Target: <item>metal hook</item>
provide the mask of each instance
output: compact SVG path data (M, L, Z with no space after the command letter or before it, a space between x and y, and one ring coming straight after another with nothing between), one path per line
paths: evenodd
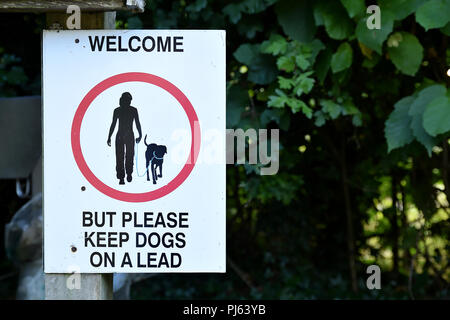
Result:
M25 192L23 191L20 179L16 179L16 193L18 197L22 199L24 198L28 198L30 195L31 188L30 187L31 183L30 182L30 177L26 178L25 188Z

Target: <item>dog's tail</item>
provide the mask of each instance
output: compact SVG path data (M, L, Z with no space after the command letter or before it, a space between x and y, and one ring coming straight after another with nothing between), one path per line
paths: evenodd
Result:
M145 135L144 139L144 143L146 146L150 146L146 143L146 139L147 135Z

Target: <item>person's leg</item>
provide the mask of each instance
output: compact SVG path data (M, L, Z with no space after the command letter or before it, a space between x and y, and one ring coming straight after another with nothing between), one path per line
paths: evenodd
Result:
M124 144L122 140L119 136L116 136L115 146L116 148L116 175L119 180L120 180L119 184L124 184L125 171L124 168L124 152L125 152L124 148Z
M151 165L150 158L146 156L146 169L147 181L150 181L149 174L149 170L151 170ZM149 166L150 164L150 168Z
M125 165L127 177L127 181L130 182L132 181L132 176L134 161L134 137L132 136L127 139L126 144L126 152Z

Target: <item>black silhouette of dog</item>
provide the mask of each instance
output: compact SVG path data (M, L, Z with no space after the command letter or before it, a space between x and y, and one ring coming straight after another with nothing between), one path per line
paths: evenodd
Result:
M147 134L144 139L144 142L147 147L145 154L146 161L147 181L150 181L149 174L149 166L150 164L150 169L152 173L153 184L156 184L157 179L162 177L162 170L163 158L167 151L167 147L163 145L158 145L154 143L147 144L146 140ZM156 174L156 169L159 168L159 175Z

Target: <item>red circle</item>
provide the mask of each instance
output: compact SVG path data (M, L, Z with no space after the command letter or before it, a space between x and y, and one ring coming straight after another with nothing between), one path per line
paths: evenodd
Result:
M91 185L104 194L115 199L128 202L140 202L151 201L162 197L170 193L180 186L186 179L194 168L200 149L200 129L197 115L191 103L181 90L168 81L162 78L151 74L136 72L129 72L112 76L99 83L88 92L79 105L75 113L72 125L71 134L71 141L73 154L76 162L81 172ZM143 193L131 193L120 191L110 187L97 178L89 168L82 153L80 141L80 133L82 121L87 110L93 101L100 93L113 86L122 83L131 81L144 82L155 85L169 92L182 106L188 118L191 129L191 147L189 156L184 166L177 176L166 185L155 190Z

